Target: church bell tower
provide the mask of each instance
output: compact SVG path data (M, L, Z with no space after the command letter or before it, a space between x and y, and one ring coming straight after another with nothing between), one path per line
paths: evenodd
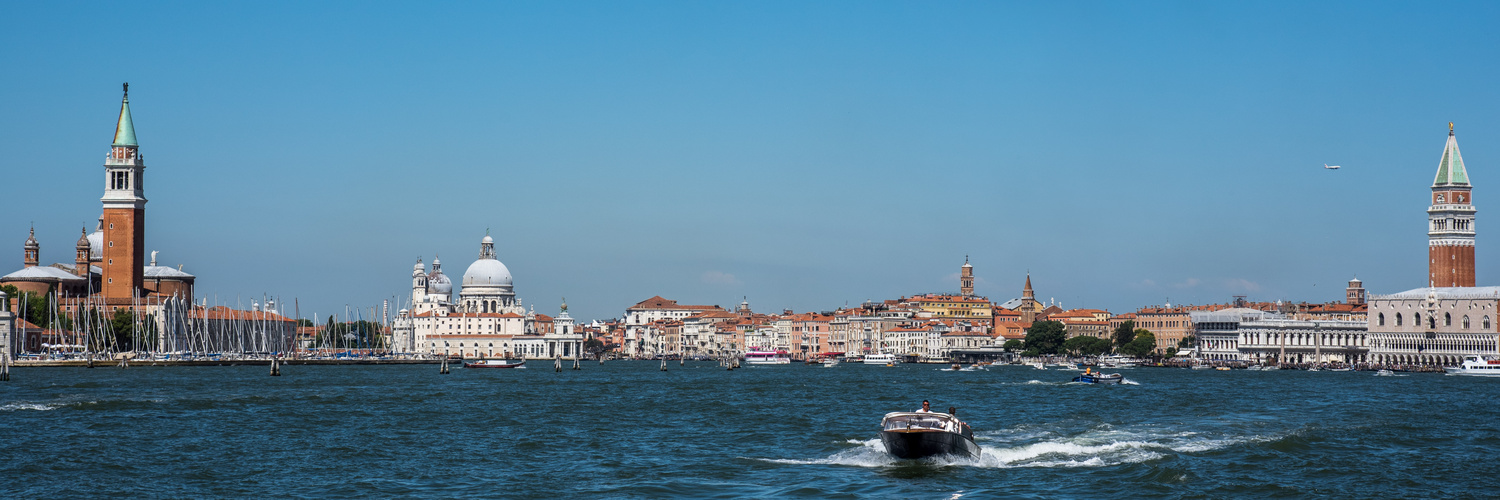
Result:
M106 184L102 201L103 206L102 291L106 299L127 299L138 295L143 285L144 241L144 206L147 201L143 196L143 158L139 153L129 105L127 82L112 146L105 163Z
M1429 286L1440 287L1475 287L1475 232L1474 221L1476 210L1472 204L1471 187L1450 122L1450 131L1433 185L1431 203L1429 210Z

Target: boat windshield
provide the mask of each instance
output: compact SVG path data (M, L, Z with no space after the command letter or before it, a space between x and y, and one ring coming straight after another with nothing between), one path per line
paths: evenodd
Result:
M883 430L931 430L951 432L961 432L960 428L963 424L949 414L943 413L893 413L887 415L883 421Z

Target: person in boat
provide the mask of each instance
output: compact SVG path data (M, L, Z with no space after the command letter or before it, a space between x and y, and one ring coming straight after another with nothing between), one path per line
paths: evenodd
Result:
M931 412L930 406L930 402L927 400L922 400L922 407L915 411L920 413L923 412Z

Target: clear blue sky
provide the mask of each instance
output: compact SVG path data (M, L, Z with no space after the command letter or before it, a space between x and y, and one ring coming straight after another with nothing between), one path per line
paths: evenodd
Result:
M488 227L524 301L552 314L563 295L578 318L606 318L651 295L728 307L746 295L757 310L824 310L864 300L957 289L956 272L967 253L978 271L980 293L1002 300L1016 296L1029 269L1040 298L1121 312L1149 304L1218 302L1240 293L1255 299L1340 300L1345 281L1357 274L1375 294L1424 286L1426 267L1425 207L1449 121L1453 121L1477 192L1479 284L1500 284L1500 201L1500 154L1498 3L1114 2L837 2L233 3L11 3L0 29L1 268L19 268L27 224L35 220L45 262L69 262L80 225L93 227L122 81L131 82L135 126L147 165L147 247L199 277L199 294L230 302L267 293L300 299L304 316L406 296L414 259L440 255L455 281L472 260Z

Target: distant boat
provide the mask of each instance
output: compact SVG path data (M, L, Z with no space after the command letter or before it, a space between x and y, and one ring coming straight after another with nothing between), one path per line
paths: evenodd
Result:
M871 365L894 365L897 361L896 357L892 354L888 353L876 353L865 356L862 364Z
M785 351L762 351L756 350L747 352L744 354L745 363L751 365L780 364L790 364L790 358Z
M466 368L516 368L524 365L526 360L479 360L474 362L464 362L463 365Z

